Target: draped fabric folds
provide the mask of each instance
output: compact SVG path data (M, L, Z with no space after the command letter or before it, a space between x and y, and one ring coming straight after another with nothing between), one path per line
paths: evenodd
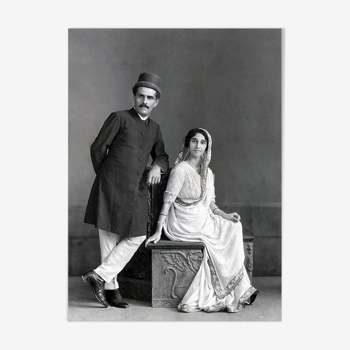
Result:
M236 312L233 303L236 297L240 300L238 306L241 310L245 305L250 303L250 297L256 290L251 284L244 263L244 252L242 226L240 222L236 223L213 213L210 208L210 203L215 201L214 175L208 166L210 159L211 137L208 151L204 157L200 173L184 160L185 149L182 149L175 165L169 177L167 188L164 194L164 202L172 202L163 231L170 240L194 242L200 241L205 244L202 263L193 281L178 308L182 311L191 312L203 310L209 312L225 310L229 312Z

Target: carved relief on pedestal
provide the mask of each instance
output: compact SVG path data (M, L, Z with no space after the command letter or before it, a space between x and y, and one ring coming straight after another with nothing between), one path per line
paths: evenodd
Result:
M253 242L246 242L245 245L245 258L246 256L245 262L245 266L247 270L247 272L250 278L252 278L253 264Z
M168 276L170 270L174 273L174 278L171 284L171 297L175 299L181 299L184 295L198 270L202 261L203 253L199 250L182 251L178 250L173 250L169 251L161 251L161 254L164 268L163 273Z

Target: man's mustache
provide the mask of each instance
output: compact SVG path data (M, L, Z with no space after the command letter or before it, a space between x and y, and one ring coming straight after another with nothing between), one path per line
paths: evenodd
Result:
M140 104L142 105L139 105L140 109L142 107L148 108L146 109L149 109L148 105L144 103Z

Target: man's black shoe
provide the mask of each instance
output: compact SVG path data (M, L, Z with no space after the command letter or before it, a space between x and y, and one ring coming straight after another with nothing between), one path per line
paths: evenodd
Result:
M112 306L120 308L127 308L129 305L123 299L118 289L114 290L105 290L106 294L106 298L108 303Z
M96 298L105 308L108 307L108 303L105 298L104 292L104 280L103 282L99 280L101 278L93 271L82 276L83 282L90 285L94 294Z

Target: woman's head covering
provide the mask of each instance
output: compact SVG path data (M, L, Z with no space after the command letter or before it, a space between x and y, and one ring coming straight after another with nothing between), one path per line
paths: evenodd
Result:
M205 132L208 138L208 146L206 151L204 152L200 166L201 187L201 197L197 200L200 200L205 192L206 187L206 183L208 171L208 167L211 159L211 154L212 140L211 136L208 131L202 128L197 128ZM189 154L189 149L183 144L179 154L174 163L174 167L181 162L185 161L188 158Z
M207 168L210 162L211 158L211 152L212 140L211 136L208 131L202 128L197 128L205 132L208 138L207 152L206 150L203 155L203 160L201 164L201 166L203 166ZM183 144L181 149L174 163L174 166L187 159L189 155L189 149Z

